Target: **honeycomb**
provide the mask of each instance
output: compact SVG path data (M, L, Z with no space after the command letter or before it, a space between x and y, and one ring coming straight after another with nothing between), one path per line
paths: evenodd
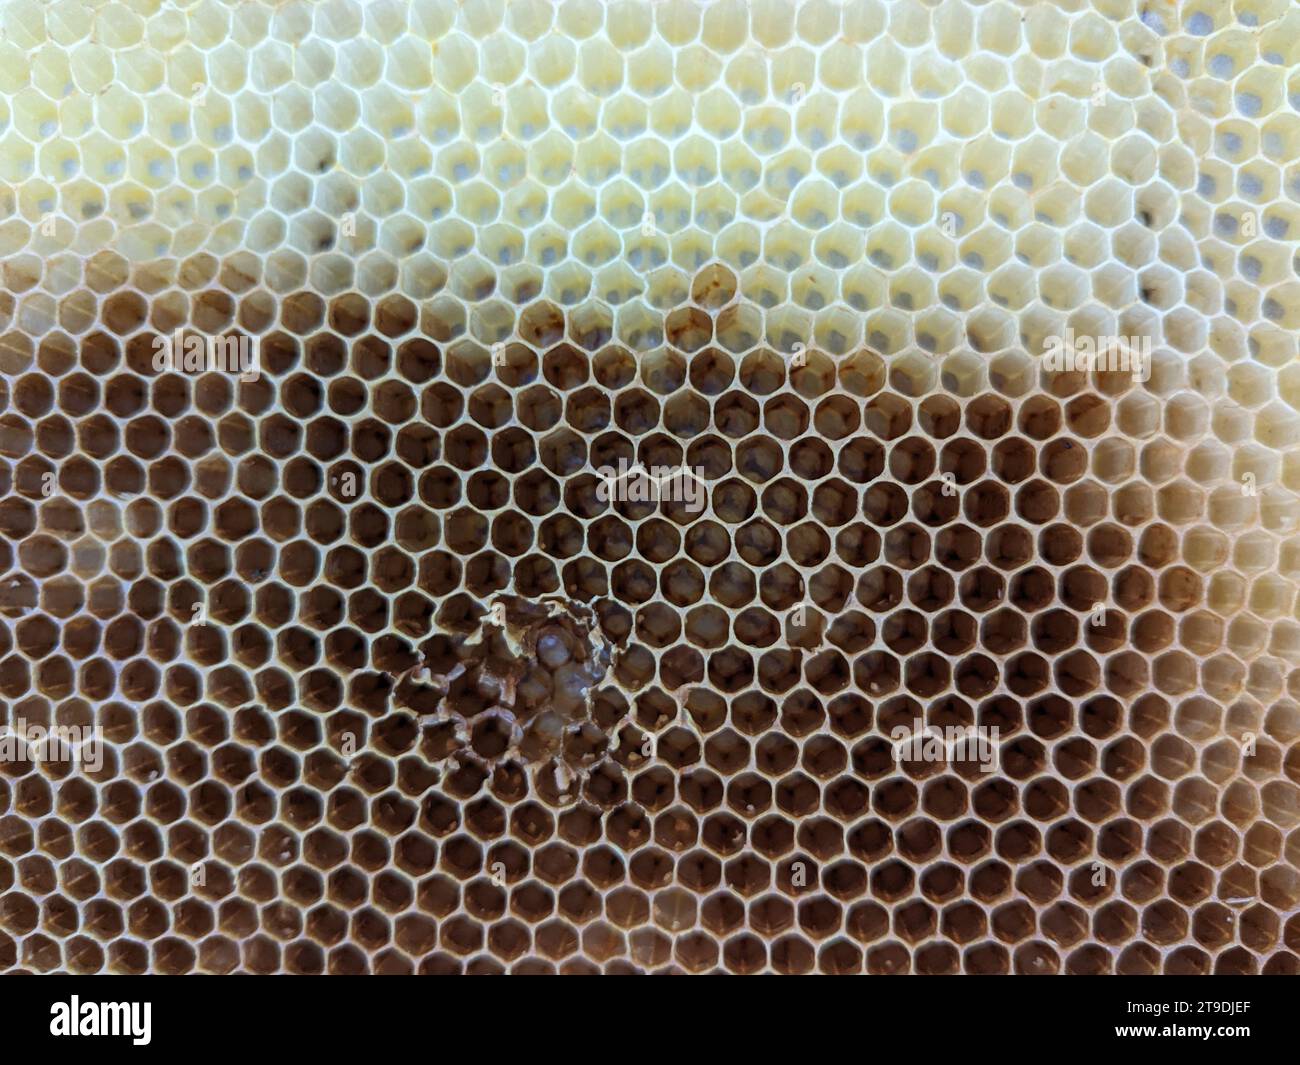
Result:
M399 0L295 2L4 0L0 14L0 971L94 973L1300 973L1300 10L1289 0Z

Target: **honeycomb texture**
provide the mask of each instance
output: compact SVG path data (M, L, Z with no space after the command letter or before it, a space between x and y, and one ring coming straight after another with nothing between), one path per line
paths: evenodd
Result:
M103 758L0 758L0 970L98 972L1300 973L1300 11L1291 0L808 0L409 0L290 2L4 0L0 12L0 700L6 723L98 729ZM259 373L155 371L156 340L183 331L255 341ZM1049 370L1044 350L1064 334L1148 340L1150 374ZM916 722L998 731L993 772L969 758L898 760L891 736ZM601 498L602 467L636 463L698 471L706 502ZM524 611L532 636L506 647L500 611Z

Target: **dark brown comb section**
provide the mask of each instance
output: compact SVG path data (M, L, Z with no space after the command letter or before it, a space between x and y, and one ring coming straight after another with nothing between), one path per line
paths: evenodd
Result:
M1164 373L1053 372L1023 355L936 379L918 353L783 351L727 334L735 276L718 264L700 272L669 344L637 353L565 314L536 342L484 348L391 298L287 296L254 322L259 290L231 302L231 335L257 338L255 371L150 367L158 334L149 302L111 295L96 329L7 346L3 613L6 720L36 752L0 764L0 958L8 969L139 972L258 971L1290 972L1296 968L1297 716L1293 676L1271 652L1241 581L1268 538L1221 532L1205 509L1233 476L1207 445L1210 424L1164 393ZM169 323L182 348L216 294Z

